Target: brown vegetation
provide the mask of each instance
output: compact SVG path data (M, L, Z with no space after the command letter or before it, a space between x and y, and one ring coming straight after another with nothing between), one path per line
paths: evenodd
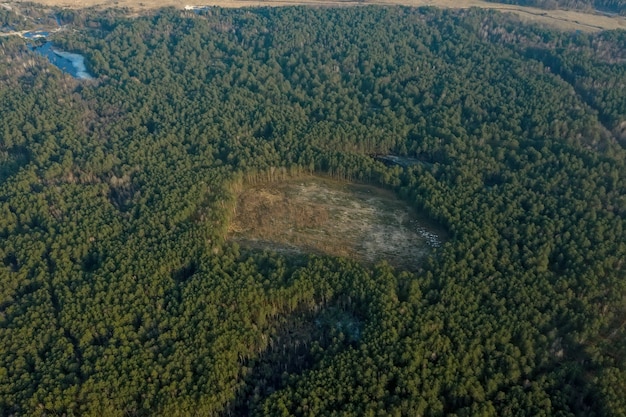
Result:
M370 186L350 184L314 177L309 177L299 180L295 179L253 186L243 190L239 195L235 217L229 229L229 237L244 245L259 249L265 248L292 253L308 252L353 258L370 263L385 260L395 265L410 268L417 268L419 260L438 244L437 238L441 233L415 214L402 202L396 199L392 193Z

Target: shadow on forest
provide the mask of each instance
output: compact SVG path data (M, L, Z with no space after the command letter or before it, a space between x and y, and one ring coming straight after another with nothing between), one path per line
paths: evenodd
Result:
M338 306L340 303L336 302L332 305L318 309L303 311L297 311L284 318L271 336L266 350L258 357L250 360L244 365L250 370L244 378L244 384L233 401L221 415L225 416L248 416L272 393L285 387L293 376L314 368L323 357L333 356L351 346L356 346L362 334L362 322L355 314Z
M0 149L0 184L6 180L11 176L17 173L19 169L30 162L30 156L28 150L23 147L14 147L8 150L4 150Z

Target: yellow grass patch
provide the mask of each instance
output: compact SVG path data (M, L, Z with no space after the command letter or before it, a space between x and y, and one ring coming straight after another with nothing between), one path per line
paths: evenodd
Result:
M397 199L393 193L370 186L350 184L317 177L307 177L247 187L239 194L235 217L229 228L229 238L247 247L290 253L300 253L304 252L347 257L370 263L385 260L394 265L412 269L419 267L421 258L429 253L432 248L439 245L444 232L413 211L403 202Z

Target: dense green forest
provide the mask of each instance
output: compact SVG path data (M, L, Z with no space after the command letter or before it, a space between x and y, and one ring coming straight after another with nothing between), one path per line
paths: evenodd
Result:
M0 40L0 415L133 416L417 416L626 416L626 81L626 32L580 34L524 25L492 11L361 7L335 9L294 7L229 10L213 8L196 13L168 9L129 19L113 12L76 11L63 17L75 25L52 39L60 48L85 54L94 81L79 81L53 67L14 36ZM224 240L239 183L262 176L271 179L275 172L316 173L386 187L445 227L451 238L414 272L397 270L384 263L369 267L348 259L312 256L289 257L268 251L252 251ZM409 167L385 166L370 155L387 153L410 156L424 162Z
M501 3L537 7L547 9L576 9L588 11L596 10L601 12L610 13L617 13L622 15L626 15L626 1L622 0L488 0L486 1Z

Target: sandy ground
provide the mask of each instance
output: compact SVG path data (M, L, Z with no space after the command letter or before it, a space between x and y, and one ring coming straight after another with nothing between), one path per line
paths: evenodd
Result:
M49 6L56 6L78 8L97 6L102 7L126 7L135 11L170 6L182 8L186 5L232 7L275 6L300 5L321 6L344 6L373 4L382 5L431 6L447 8L464 8L475 7L495 9L516 14L526 21L537 22L551 25L561 29L568 30L594 31L612 29L626 29L626 18L617 16L613 17L605 15L564 10L548 10L510 5L490 3L478 0L366 0L360 1L320 0L188 0L189 3L172 0L39 0L36 2ZM13 1L2 3L9 6L17 5L23 1Z

